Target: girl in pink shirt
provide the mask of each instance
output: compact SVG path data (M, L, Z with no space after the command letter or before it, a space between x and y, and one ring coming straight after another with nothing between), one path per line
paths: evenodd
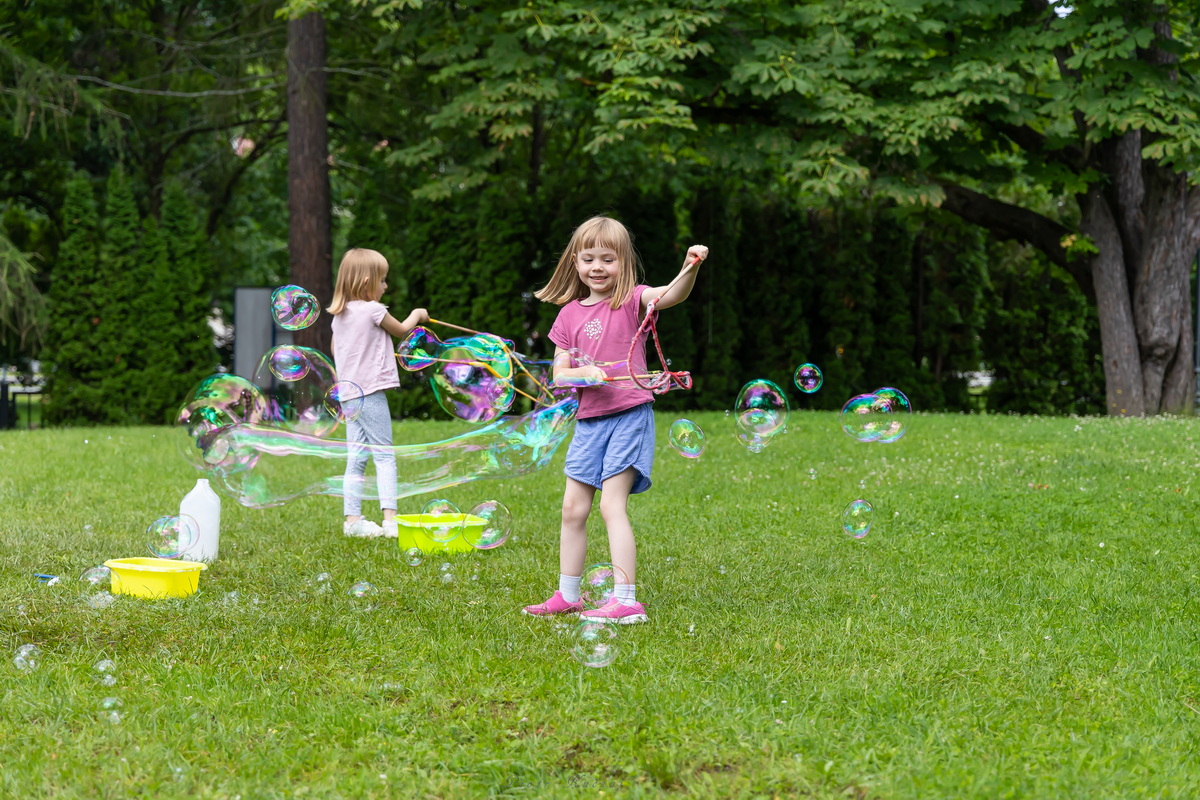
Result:
M637 282L638 261L629 232L622 224L608 217L595 217L577 227L548 284L534 296L563 306L548 336L556 346L554 379L566 383L594 381L600 384L580 388L577 427L565 460L566 483L561 518L559 588L546 602L523 609L530 616L547 616L581 613L580 582L586 557L586 524L596 491L601 489L600 509L607 531L617 584L614 596L601 608L582 612L582 618L626 624L648 621L645 609L636 599L636 547L627 509L629 495L649 489L654 447L653 393L639 388L618 388L618 381L606 382L609 378L646 371L644 345L634 354L632 363L609 367L612 376L601 366L573 366L568 351L580 350L598 365L624 362L648 304L657 299L657 310L677 305L688 297L708 248L700 244L689 248L682 271L671 286L653 288Z
M379 302L386 288L387 261L378 251L355 248L345 253L338 271L333 299L328 311L333 315L333 354L338 381L351 381L363 390L364 400L361 413L346 426L349 455L344 481L344 533L349 536L397 538L396 514L397 474L394 455L381 448L372 448L371 457L375 463L378 494L384 519L382 526L364 518L361 512L363 484L368 456L363 444L392 446L392 426L385 391L400 386L392 336L403 339L415 326L428 322L429 315L425 308L416 308L401 322L388 313L387 307Z

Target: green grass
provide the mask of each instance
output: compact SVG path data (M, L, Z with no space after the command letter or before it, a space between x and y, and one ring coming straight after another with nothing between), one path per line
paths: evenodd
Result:
M1195 526L1198 422L1188 419L1130 420L917 415L906 438L893 445L860 445L842 434L832 413L795 413L789 432L757 456L741 450L722 414L695 415L711 439L703 458L687 461L665 447L670 415L660 413L655 487L630 505L640 545L639 585L652 622L620 632L621 655L610 668L587 670L571 660L563 628L516 614L555 586L562 452L549 469L521 479L470 484L445 493L463 508L492 497L510 505L519 530L502 549L408 566L388 542L348 540L340 534L340 502L310 497L275 509L251 510L225 499L220 562L203 575L198 595L168 602L121 598L103 611L82 604L78 573L108 558L142 555L147 522L174 509L195 478L162 429L79 429L0 433L0 795L37 797L597 797L813 797L817 798L1192 797L1199 791L1200 667L1197 626L1200 551ZM875 528L860 542L841 534L840 511L857 496L875 503ZM441 439L461 427L445 421L397 425L397 442ZM20 673L11 653L26 642L42 649L37 669ZM380 587L372 611L344 592L357 579ZM91 666L104 657L117 661L117 686L98 686ZM604 561L608 549L596 514L590 557ZM120 724L108 722L100 702L108 695L122 700ZM39 586L33 571L66 575L62 587ZM337 591L319 594L311 579L330 572ZM437 577L441 562L452 561L458 580L444 585Z

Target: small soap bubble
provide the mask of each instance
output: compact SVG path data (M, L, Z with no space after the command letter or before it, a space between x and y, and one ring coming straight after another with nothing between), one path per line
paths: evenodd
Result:
M506 542L512 527L512 515L508 507L498 501L485 501L470 509L463 528L463 534L469 543L477 549L486 550L498 547Z
M365 400L363 391L359 385L351 381L336 381L325 393L324 404L327 411L341 422L345 423L357 419L361 413Z
M442 544L450 542L459 536L463 529L464 516L454 504L444 499L433 499L426 503L421 512L421 519L425 534L435 542Z
M111 583L111 570L108 566L99 565L85 570L80 577L80 581L88 584L92 586L98 586Z
M280 345L273 348L268 352L267 361L270 372L279 380L287 382L293 382L302 379L309 373L311 366L309 360L299 348L292 345Z
M424 557L423 552L418 548L414 547L408 549L405 554L405 558L408 564L413 567L418 566L423 562Z
M110 659L102 659L94 664L93 669L97 674L111 674L115 669L115 662Z
M616 626L611 623L595 621L583 621L578 624L573 632L571 654L581 665L591 668L606 667L614 662L618 654L618 647L616 642L617 632Z
M25 644L18 647L14 653L13 662L17 669L23 671L28 672L33 670L37 667L40 657L40 650L36 645L30 644Z
M780 387L773 382L765 379L757 379L744 384L736 399L734 409L737 426L744 433L761 437L770 437L781 429L787 422L789 406L786 396Z
M609 602L615 595L617 584L628 584L628 580L623 570L606 561L589 566L585 569L581 577L580 589L581 599L586 609L597 609Z
M869 533L872 521L873 508L870 502L863 499L857 499L850 502L843 511L843 527L846 533L856 539L861 539Z
M452 583L455 579L455 574L452 572L448 572L440 574L440 579L443 583L447 584Z
M273 316L278 325L287 330L298 330L306 328L313 324L320 315L320 305L313 295L297 285L286 285L276 289L272 294L271 300Z
M149 550L156 557L166 559L177 559L195 547L199 539L199 526L195 519L188 515L159 517L148 526L147 532L150 537Z
M699 425L690 420L681 418L674 421L669 430L669 443L674 450L681 455L688 458L696 458L703 454L706 447L706 435Z
M110 696L104 698L101 702L101 708L105 710L111 710L119 708L123 706L123 702L119 698Z
M114 595L107 591L101 591L86 596L85 601L88 606L93 609L102 610L107 608L114 603L116 599Z
M365 581L361 581L352 585L348 591L348 594L356 598L363 598L371 596L377 593L376 587L372 584Z
M873 393L881 402L887 406L890 416L886 419L883 430L876 441L880 443L892 443L903 437L907 430L907 426L911 416L911 403L904 393L894 387L882 387Z
M873 442L880 438L887 429L891 408L889 404L872 393L854 396L845 403L841 411L840 419L842 430L859 442Z
M331 575L327 572L321 572L311 582L314 588L317 593L327 593L331 591L332 587L332 582Z
M91 535L94 531L94 526L91 524L85 524L83 527L83 533Z
M800 391L811 394L820 389L823 383L823 375L821 370L816 365L809 363L805 363L796 368L794 375L794 383Z

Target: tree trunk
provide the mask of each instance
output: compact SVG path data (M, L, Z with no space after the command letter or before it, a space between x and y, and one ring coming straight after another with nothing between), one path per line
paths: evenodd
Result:
M307 289L325 307L332 299L330 188L328 173L325 58L326 46L324 19L318 12L288 22L287 69L289 256L290 277L292 282ZM312 327L294 332L295 343L329 353L332 347L329 315L324 313Z
M1121 239L1115 220L1107 200L1099 189L1093 188L1078 198L1082 213L1080 230L1091 239L1100 251L1092 259L1092 281L1097 301L1106 389L1106 411L1111 416L1140 416L1145 413L1143 378Z
M1188 411L1191 405L1193 376L1190 283L1191 258L1184 250L1192 232L1186 213L1186 177L1148 163L1146 169L1146 222L1145 249L1140 262L1132 264L1134 277L1132 292L1134 318L1142 364L1146 413Z

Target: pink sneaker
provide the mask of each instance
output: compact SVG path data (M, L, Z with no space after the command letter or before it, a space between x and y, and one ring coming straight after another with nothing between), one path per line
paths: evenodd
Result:
M606 604L596 609L582 612L579 616L581 620L599 621L620 624L631 624L647 622L648 617L642 604L635 602L630 605L622 604L616 597L612 597Z
M524 615L535 616L576 615L584 608L581 601L571 603L565 600L560 591L556 591L548 600L540 604L527 606L521 611Z

